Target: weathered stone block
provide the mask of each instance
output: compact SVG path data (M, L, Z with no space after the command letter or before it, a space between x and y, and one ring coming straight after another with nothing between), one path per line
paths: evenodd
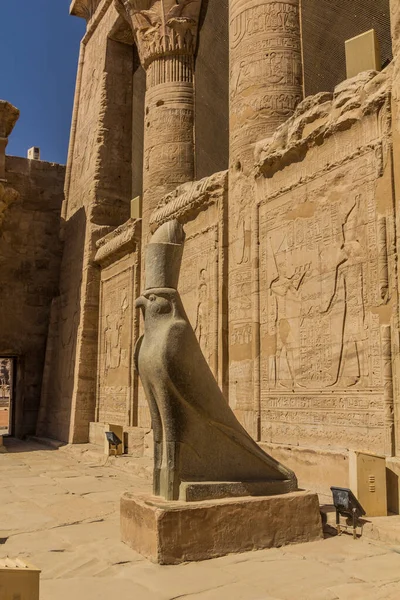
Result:
M135 458L139 458L143 457L144 453L144 439L146 431L145 429L134 427L130 427L132 428L127 428L124 432L124 442L127 453L131 456Z
M175 502L165 502L158 498L144 496L138 497L126 492L121 499L121 531L122 541L152 561L161 564L176 564L188 561L199 561L229 554L274 547L322 539L322 528L317 495L307 492L295 492L290 494L259 498L246 497L193 503Z

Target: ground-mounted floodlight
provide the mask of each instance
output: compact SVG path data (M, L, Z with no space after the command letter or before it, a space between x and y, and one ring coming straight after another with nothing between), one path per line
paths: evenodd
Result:
M334 487L334 486L330 488L333 495L333 501L336 511L336 525L338 534L341 534L340 516L344 516L349 520L351 520L353 531L353 539L357 538L356 530L360 517L366 514L365 510L363 508L351 490L348 488Z
M122 444L122 442L118 436L113 432L112 431L108 431L106 432L105 433L106 437L109 444L109 447L113 450L115 455L117 454L117 450L118 446Z

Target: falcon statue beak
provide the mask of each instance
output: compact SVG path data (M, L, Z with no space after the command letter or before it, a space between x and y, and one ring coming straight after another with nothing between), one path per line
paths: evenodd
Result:
M148 301L147 300L144 296L141 296L137 298L135 302L135 307L137 308L141 308L143 313L144 313Z

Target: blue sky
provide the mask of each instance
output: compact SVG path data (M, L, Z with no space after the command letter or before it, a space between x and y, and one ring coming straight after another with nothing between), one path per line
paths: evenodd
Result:
M1 66L0 75L0 98L8 101L15 105L21 112L20 118L11 134L6 152L11 155L26 156L27 149L32 146L40 146L42 160L62 163L66 162L80 40L83 36L86 24L84 20L69 16L69 0L0 0L0 20L1 24L0 45Z

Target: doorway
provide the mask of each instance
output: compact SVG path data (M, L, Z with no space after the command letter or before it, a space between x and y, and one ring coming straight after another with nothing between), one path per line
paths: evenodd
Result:
M0 435L11 435L12 433L13 414L14 398L15 394L14 385L14 377L15 367L14 363L15 359L12 357L6 357L0 357Z

